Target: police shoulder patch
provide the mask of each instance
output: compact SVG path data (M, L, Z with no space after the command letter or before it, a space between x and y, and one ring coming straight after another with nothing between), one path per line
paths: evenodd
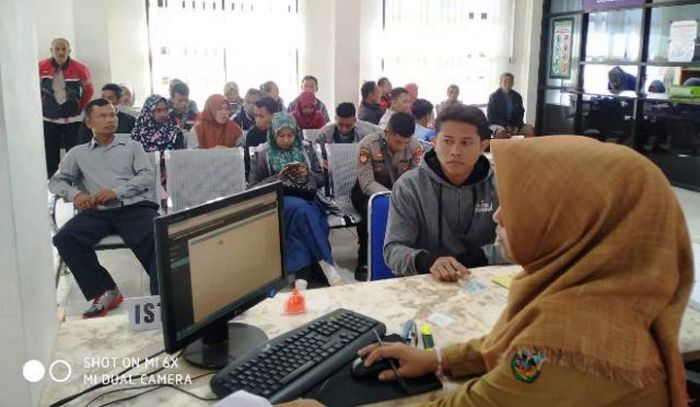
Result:
M366 164L369 160L371 155L368 149L362 148L359 151L359 160L361 164Z
M511 361L511 369L516 380L528 383L533 383L540 375L542 365L545 360L544 356L539 352L527 347L523 347L516 350Z

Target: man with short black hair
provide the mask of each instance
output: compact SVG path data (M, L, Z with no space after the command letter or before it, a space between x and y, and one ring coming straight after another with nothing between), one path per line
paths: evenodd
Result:
M358 117L359 119L373 124L378 125L385 111L386 110L380 106L380 98L381 92L375 81L366 81L361 88L362 101L359 110Z
M414 138L423 141L430 141L425 137L434 131L430 127L433 121L433 104L425 99L416 99L411 107L412 113L416 123L416 127L414 135Z
M255 123L255 112L256 104L262 97L262 93L259 89L251 88L247 90L244 99L243 106L233 118L232 120L240 126L245 131L251 130Z
M301 92L307 91L316 94L319 88L318 84L318 80L315 76L311 75L306 75L302 80ZM316 110L320 111L323 115L326 122L330 122L330 118L325 104L316 96ZM291 115L298 107L299 96L290 102L287 110Z
M108 83L101 88L102 98L108 100L117 110L122 96L123 88L115 83ZM136 122L136 118L118 110L117 113L117 128L116 133L123 134L132 132ZM92 131L83 122L80 127L79 133L78 144L83 144L88 142L92 139L93 135Z
M94 93L94 86L91 81L91 73L87 66L76 60L70 58L71 49L68 40L61 38L55 38L50 45L51 57L41 60L38 65L42 105L45 155L48 179L54 174L59 165L61 146L65 147L66 152L78 143L80 124L83 118L83 111Z
M324 143L358 143L366 136L380 130L376 125L363 121L358 121L356 117L356 110L354 104L347 102L339 104L336 109L336 113L335 122L327 124L320 130L318 140Z
M170 93L169 108L171 109L169 113L170 120L175 124L184 130L190 130L194 125L198 118L198 112L196 103L189 99L190 90L187 84L174 78L171 82Z
M506 72L501 75L499 89L490 95L488 104L487 113L491 129L496 138L509 138L515 135L534 136L534 130L532 126L524 123L524 115L525 111L522 96L513 89L514 81L514 74Z
M423 154L423 150L420 143L412 137L415 130L415 122L409 113L397 112L390 119L386 129L367 136L360 142L358 153L357 171L358 175L357 181L351 192L352 204L362 217L357 226L358 240L358 262L355 272L355 279L359 281L365 281L367 277L368 238L367 207L369 199L373 194L391 190L394 184L402 175L418 165Z
M390 94L393 88L391 83L388 78L384 77L378 79L377 84L380 90L380 105L385 111L389 109L391 105L391 98Z
M72 148L60 164L59 170L49 181L49 190L66 201L72 202L81 212L69 220L53 237L53 242L78 284L86 299L93 301L83 315L84 318L103 316L121 304L123 297L107 270L99 264L93 246L103 238L116 232L131 249L150 277L150 292L154 295L158 293L154 246L153 219L158 215L156 203L152 202L155 174L151 162L140 144L134 141L127 135L115 135L117 117L115 107L105 99L96 99L86 106L86 125L92 130L94 137L90 142Z
M245 144L246 148L255 147L267 141L268 130L271 120L273 114L279 112L279 104L272 98L268 96L260 99L255 103L255 125L250 129L246 135Z
M483 154L489 143L491 133L486 118L481 110L473 106L453 105L441 112L436 122L436 136L433 149L427 152L417 169L400 178L396 183L392 192L391 203L384 248L384 260L396 276L432 273L440 281L454 281L468 275L468 268L485 266L491 264L505 263L498 245L494 245L496 224L492 218L499 205L493 170L488 159Z
M410 95L407 89L401 87L397 87L390 92L391 102L390 108L388 109L382 117L378 125L380 128L385 129L389 121L393 114L397 112L410 113Z

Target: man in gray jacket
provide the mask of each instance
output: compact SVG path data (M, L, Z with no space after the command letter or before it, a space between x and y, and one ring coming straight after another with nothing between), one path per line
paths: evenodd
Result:
M395 274L400 276L429 273L443 281L455 281L462 275L468 273L468 268L505 262L500 252L500 248L494 244L496 225L492 217L499 206L493 170L487 158L482 154L488 146L491 134L486 117L478 108L461 105L449 106L441 112L436 122L437 135L434 141L434 149L425 154L423 160L416 169L405 174L394 184L384 249L385 261Z
M357 120L356 113L356 109L353 103L343 102L337 106L336 111L335 122L326 124L319 132L319 136L318 140L325 143L348 143L346 144L358 143L367 135L381 131L379 127L371 123L359 120Z

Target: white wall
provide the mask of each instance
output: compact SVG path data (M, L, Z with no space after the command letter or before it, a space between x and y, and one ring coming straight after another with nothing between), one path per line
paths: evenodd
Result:
M335 17L336 0L300 0L299 5L299 12L301 16L302 42L299 53L300 57L299 70L300 79L306 75L315 75L319 81L319 90L317 96L326 104L328 109L332 111L335 101L335 45L333 39L335 28Z
M360 102L359 89L361 85L360 78L360 61L361 51L360 46L361 34L361 3L356 1L336 0L335 17L335 88L335 105L342 102L352 102L356 104Z
M109 22L108 7L108 2L89 0L74 0L74 24L75 38L72 42L76 49L80 51L78 59L90 68L92 75L92 80L98 90L106 83L111 82L111 63L109 49L108 20ZM95 98L99 97L100 93L96 91Z
M382 0L361 0L360 5L360 82L372 80L376 81L381 75L381 59L379 56L379 45L382 37Z
M510 68L516 77L515 89L522 94L526 112L525 122L535 125L535 120L537 96L541 27L543 11L543 0L516 0L515 27L514 58Z
M125 84L135 91L136 99L139 105L151 92L151 82L149 60L148 29L146 22L146 8L144 0L109 0L108 5L108 17L109 50L112 81Z
M59 37L66 38L72 43L75 38L73 7L73 0L34 0L36 7L35 19L36 23L37 55L37 59L42 59L50 56L50 46L53 39ZM79 50L72 44L73 54L77 55Z
M35 2L23 0L3 0L0 18L0 263L0 344L2 359L0 366L0 406L32 406L38 404L42 384L30 384L22 378L22 367L26 360L36 359L48 366L56 336L56 297L52 274L53 266L47 208L46 173L44 153L41 109L36 67L37 49L35 29Z

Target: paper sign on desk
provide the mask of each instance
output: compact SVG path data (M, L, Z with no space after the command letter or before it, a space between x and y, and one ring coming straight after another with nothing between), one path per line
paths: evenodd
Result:
M134 331L162 329L160 296L156 295L154 296L134 297L125 299L125 305L128 309L129 313L129 320L128 331Z
M492 281L499 285L503 286L507 289L509 289L513 279L513 276L509 274L505 275L500 275L493 278Z
M695 280L691 293L689 304L690 307L700 312L700 280ZM695 270L700 270L700 244L692 243L692 249L694 254Z

